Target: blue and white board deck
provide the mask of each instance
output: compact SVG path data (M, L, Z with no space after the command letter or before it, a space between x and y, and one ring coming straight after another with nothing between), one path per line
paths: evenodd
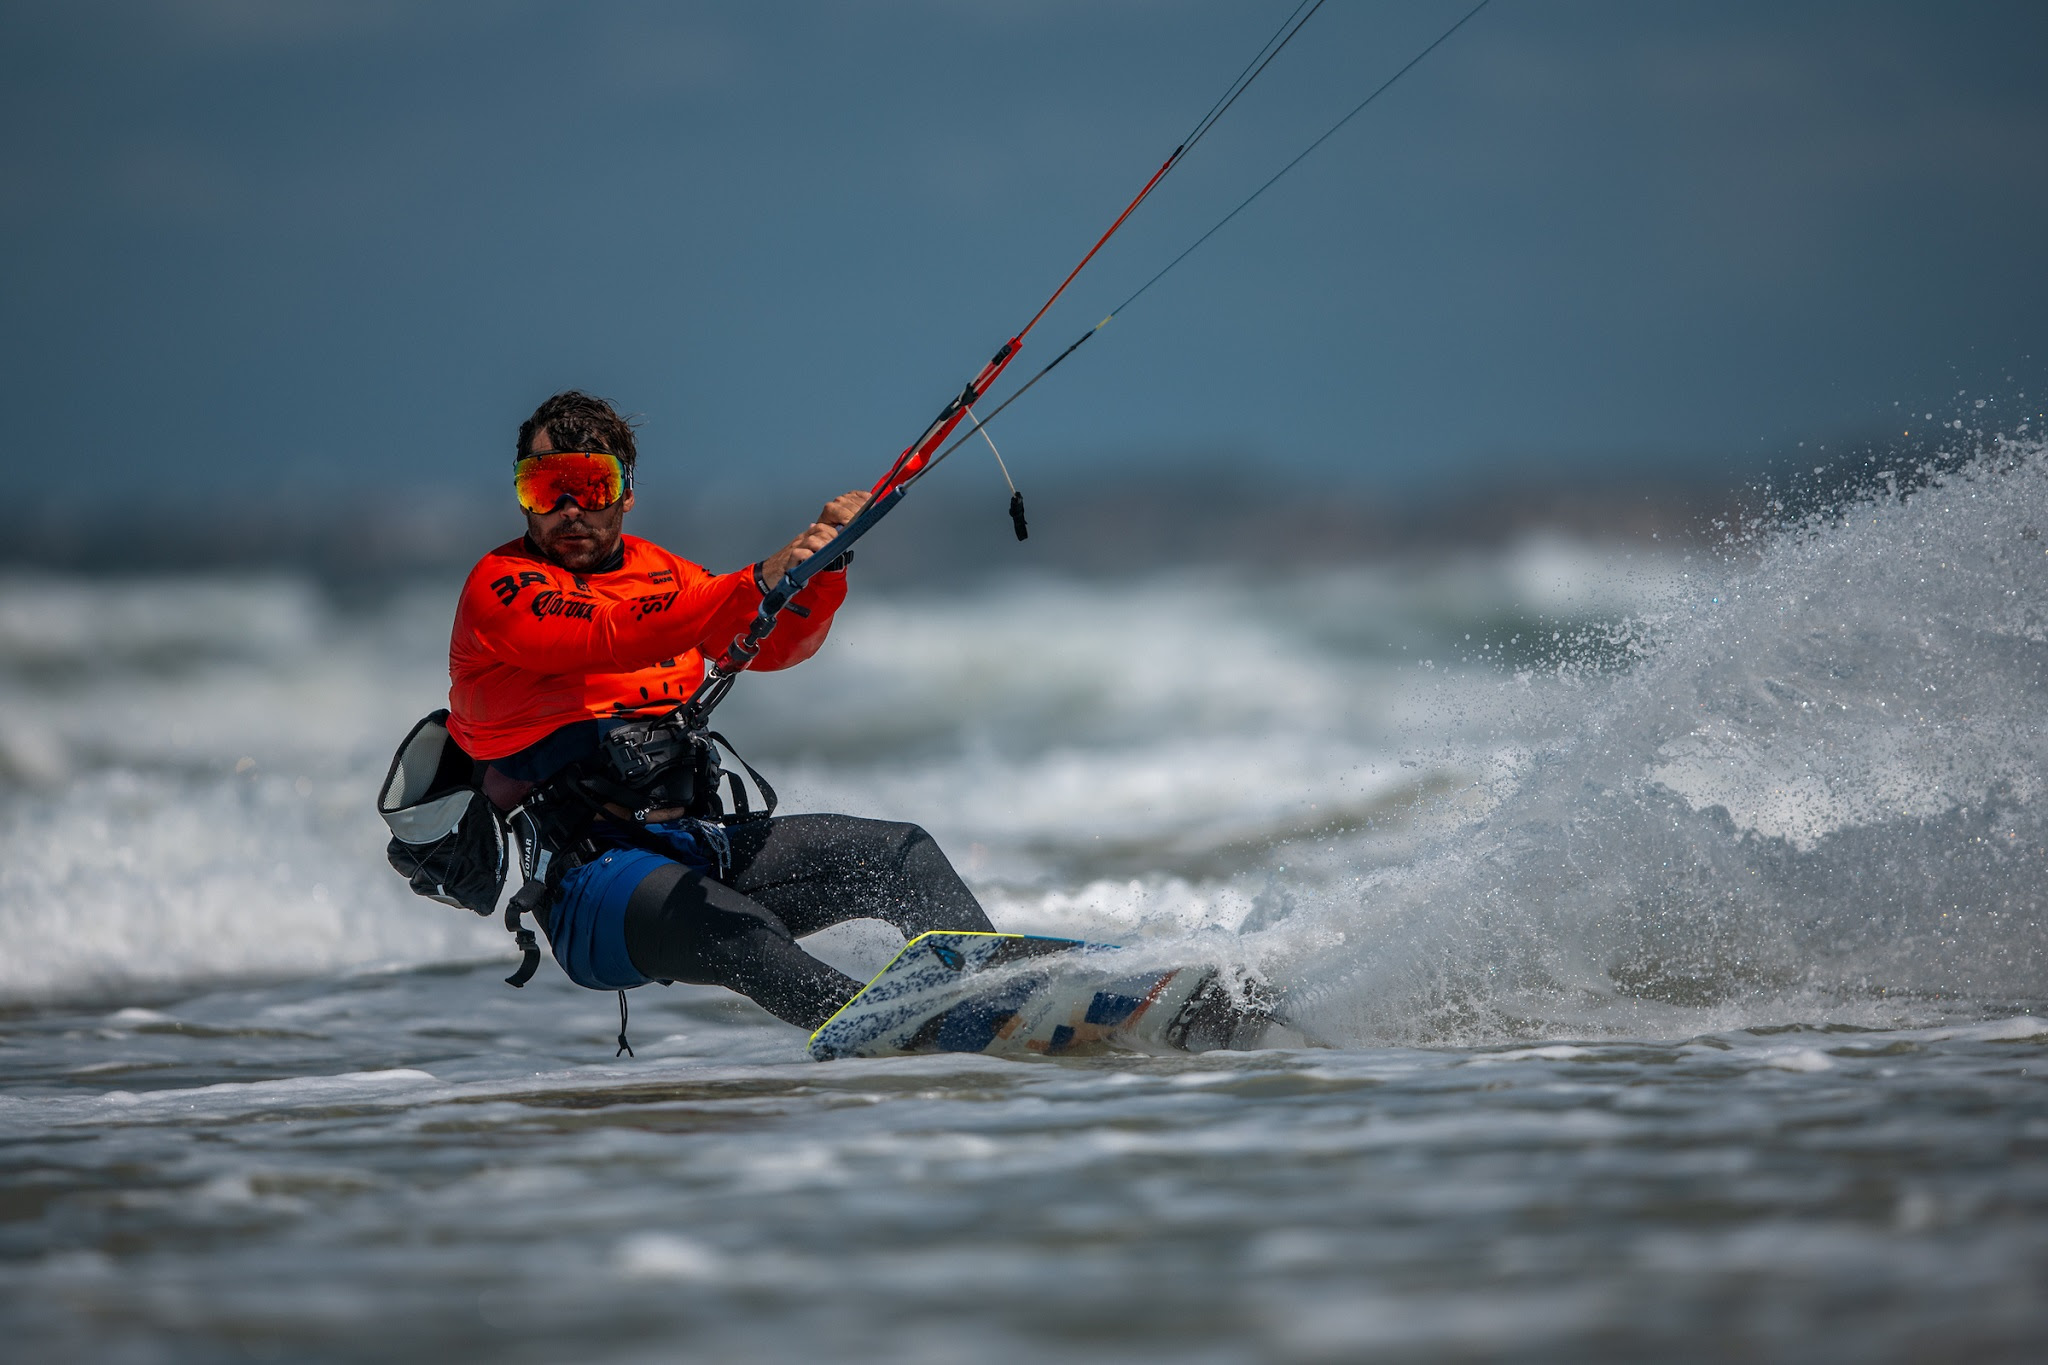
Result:
M810 1037L809 1050L817 1060L943 1052L1020 1056L1073 1056L1116 1048L1189 1051L1256 1046L1268 1017L1260 1004L1247 1002L1214 967L1140 968L1116 946L1027 935L932 931L913 938L884 970Z

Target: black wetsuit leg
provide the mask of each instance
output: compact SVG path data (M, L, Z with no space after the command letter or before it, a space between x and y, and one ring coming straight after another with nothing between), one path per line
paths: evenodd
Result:
M849 919L878 917L909 935L935 929L991 931L992 924L930 836L918 826L835 815L803 815L740 826L732 831L732 867L721 882L670 864L645 877L628 902L624 922L627 954L644 976L726 987L745 994L784 1021L814 1030L862 985L804 952L794 939Z
M888 922L908 936L933 930L992 932L989 919L934 840L918 825L829 814L806 814L738 827L732 833L732 868L725 881L735 889L771 909L798 938L849 919L874 918Z

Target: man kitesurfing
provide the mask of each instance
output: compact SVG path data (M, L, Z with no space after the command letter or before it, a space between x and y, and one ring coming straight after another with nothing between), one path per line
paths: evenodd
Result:
M919 826L826 815L775 816L773 790L741 759L764 808L754 811L738 774L724 771L709 716L744 671L792 667L816 654L844 597L853 547L946 457L986 426L1486 6L1481 0L1194 242L982 417L975 412L1038 324L1099 251L1325 3L1302 0L1022 328L1005 342L867 491L840 495L791 543L747 569L719 576L623 531L638 457L632 430L606 402L572 390L548 399L520 426L513 475L527 534L488 553L465 581L450 645L451 706L424 719L399 748L378 805L394 834L388 857L419 893L491 915L508 877L505 833L512 834L522 881L503 913L525 956L508 983L525 985L540 956L523 917L532 915L571 980L620 995L620 1051L626 1051L626 990L657 980L720 985L747 995L782 1020L814 1030L814 1056L857 1054L867 1047L977 1051L1004 1040L1055 1053L1128 1029L1149 1012L1164 1019L1164 1044L1193 1050L1254 1037L1265 1016L1252 991L1226 988L1218 970L1114 973L1103 989L1029 1008L1018 977L1009 1004L987 994L921 1019L901 1011L822 1029L862 986L799 948L796 939L849 918L881 918L914 939L895 986L929 994L916 975L928 966L939 983L981 965L1088 947L1068 940L939 941L949 934L994 935L985 913L930 837ZM1019 540L1027 535L1022 496L1011 486L1010 515Z
M803 951L794 940L853 917L883 919L909 935L935 929L989 932L992 925L937 845L918 826L820 813L717 822L717 776L702 769L710 749L686 745L678 751L698 782L664 791L665 773L637 785L606 758L622 727L670 712L700 686L706 661L753 619L765 595L827 544L869 501L864 491L833 498L800 536L752 566L720 576L624 530L637 462L635 434L607 402L571 390L545 401L520 427L513 476L527 532L484 556L464 582L451 639L449 734L480 767L478 786L499 812L511 812L552 788L576 791L575 828L559 818L551 890L532 909L556 959L572 980L591 989L622 990L657 980L724 986L745 995L784 1021L813 1030L859 990L860 984ZM816 654L846 593L846 555L790 599L787 619L751 662L754 669L790 668Z

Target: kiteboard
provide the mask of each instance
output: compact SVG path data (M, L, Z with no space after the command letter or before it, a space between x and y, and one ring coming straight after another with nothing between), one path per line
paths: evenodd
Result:
M1144 967L1123 948L1068 939L1012 934L934 931L912 938L890 964L810 1037L809 1052L818 1060L944 1052L1018 1056L1077 1056L1117 1049L1194 1052L1257 1047L1272 1017L1261 986L1246 974L1213 966Z

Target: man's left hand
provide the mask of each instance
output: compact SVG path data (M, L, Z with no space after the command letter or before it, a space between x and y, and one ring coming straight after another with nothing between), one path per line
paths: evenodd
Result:
M784 548L760 563L759 576L763 585L772 590L796 564L807 560L833 540L839 528L847 524L872 500L868 491L856 490L842 494L826 504L810 527Z

